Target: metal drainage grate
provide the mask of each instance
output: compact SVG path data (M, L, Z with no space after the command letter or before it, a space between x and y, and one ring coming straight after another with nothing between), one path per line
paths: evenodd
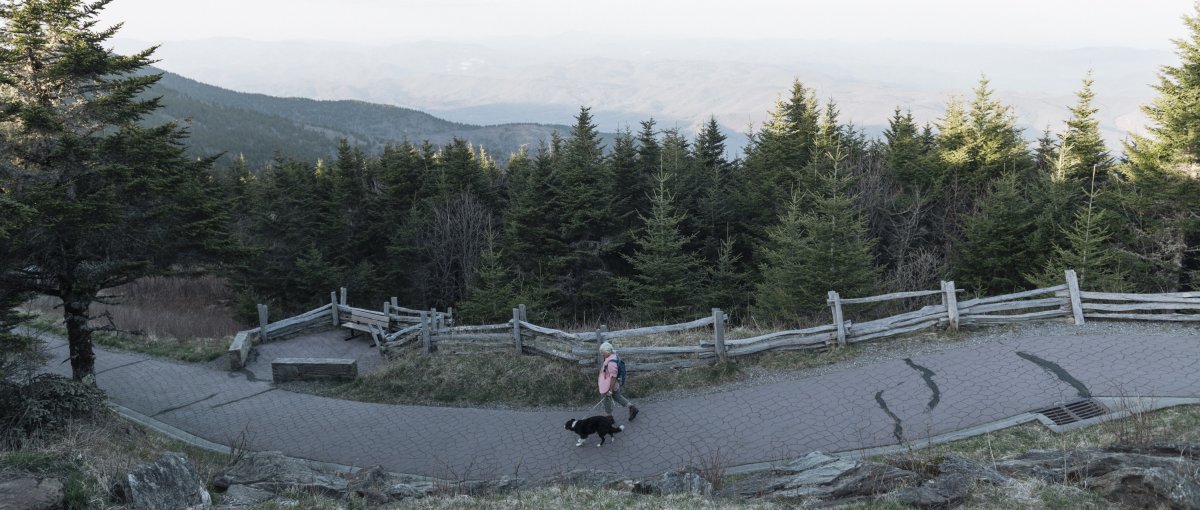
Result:
M1041 414L1051 420L1055 425L1060 426L1069 424L1103 415L1107 413L1108 409L1101 404L1091 399L1086 399L1054 407L1033 411L1036 413Z

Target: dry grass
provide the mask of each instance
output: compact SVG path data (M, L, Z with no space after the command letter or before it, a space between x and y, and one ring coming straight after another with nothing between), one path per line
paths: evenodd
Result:
M1130 417L1104 423L1099 425L1057 434L1038 423L1028 423L963 440L936 446L924 451L927 456L952 453L989 463L997 459L1023 453L1033 449L1050 450L1065 450L1119 445L1165 443L1191 443L1200 442L1200 406L1178 406L1157 411L1136 413ZM1131 443L1130 438L1139 438L1140 443Z
M789 508L783 505L714 499L688 495L660 496L647 496L618 491L595 488L563 487L554 487L505 495L480 497L462 496L447 498L429 498L387 508L407 508L436 510L445 509L510 509L514 508L541 509L561 509L565 508L657 510L688 509L717 509L722 508L745 509L764 509Z
M350 383L318 390L326 396L370 402L396 404L439 403L553 406L574 405L598 399L595 378L574 364L537 357L487 353L422 355L406 352L379 369Z
M140 279L132 283L104 291L104 295L111 296L115 304L93 303L91 310L94 326L106 326L110 321L118 330L162 338L214 338L230 336L242 328L234 321L230 307L234 295L223 279L211 276L194 278L170 277L149 277ZM61 302L56 298L43 296L27 302L24 307L45 316L61 320Z
M1094 426L1056 434L1035 421L975 437L922 449L911 449L903 453L881 457L876 460L919 471L936 471L936 467L946 455L959 455L990 466L1002 459L1017 456L1033 450L1059 451L1064 452L1087 448L1098 448L1116 445L1131 445L1193 443L1200 441L1200 406L1181 406L1150 412L1132 405L1135 412L1132 416ZM1112 508L1116 506L1095 493L1077 486L1034 480L1017 479L1010 485L999 487L983 484L974 486L963 506L967 508L994 509L1050 509Z
M69 425L62 435L30 441L18 450L0 450L0 477L30 475L56 477L65 483L68 508L104 508L112 505L108 501L108 490L130 470L139 464L155 461L161 453L168 451L182 452L187 455L202 480L209 480L225 463L226 456L177 442L147 431L114 416L109 415L94 422L78 421Z
M410 347L398 353L380 369L349 383L336 386L314 386L318 394L335 398L387 404L452 404L518 406L567 406L590 405L597 401L595 368L581 368L575 363L538 356L515 356L508 352L469 352L422 354ZM766 352L723 363L715 363L689 368L630 373L623 393L630 398L644 398L680 390L703 388L741 381L748 378L747 370L768 371L791 371L836 363L855 357L859 351L855 346L845 348L807 351ZM300 391L313 391L313 385L292 388Z
M101 345L187 361L208 361L225 353L232 335L242 328L234 321L229 307L233 294L222 279L207 276L196 278L164 277L149 277L104 292L118 304L94 303L91 308L93 328L114 327L116 331L95 333L94 340ZM42 296L23 304L26 310L39 315L52 330L63 334L61 304L57 298Z

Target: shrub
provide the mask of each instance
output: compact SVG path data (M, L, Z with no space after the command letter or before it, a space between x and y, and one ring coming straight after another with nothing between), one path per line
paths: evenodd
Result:
M70 379L52 374L38 374L24 384L0 380L0 439L6 444L20 444L26 439L36 434L54 433L61 430L72 420L93 418L106 411L104 393L96 387L76 382Z

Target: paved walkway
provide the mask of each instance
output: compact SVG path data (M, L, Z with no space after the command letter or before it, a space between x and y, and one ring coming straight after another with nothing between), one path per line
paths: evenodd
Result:
M651 475L717 455L728 466L796 457L815 450L831 452L895 444L989 423L1084 396L1200 397L1200 337L1183 328L1178 335L1137 338L1105 334L1034 337L945 350L938 353L854 368L816 377L670 401L644 403L641 414L611 446L575 448L575 437L562 428L566 419L586 417L587 411L526 411L387 405L342 401L275 389L264 377L124 353L104 351L97 353L98 383L116 403L210 441L227 444L244 431L253 450L282 450L286 455L355 466L381 465L391 471L454 478L484 478L508 475L541 476L579 468L610 470L636 476ZM56 360L66 358L65 341L60 338L47 341ZM51 362L50 370L67 375L70 365Z

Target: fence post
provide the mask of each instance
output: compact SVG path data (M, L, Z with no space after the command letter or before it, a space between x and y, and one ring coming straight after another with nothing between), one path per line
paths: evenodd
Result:
M421 335L423 347L423 354L430 354L431 350L430 327L430 318L427 312L420 312L421 328Z
M447 326L450 327L454 325L453 312L453 307L448 307L446 314L446 318Z
M521 334L520 313L519 309L513 307L512 311L513 333L514 344L517 354L520 355L523 353L523 347Z
M435 333L438 331L437 326L437 320L438 314L435 308L430 308L429 313L428 311L431 325L431 327Z
M335 327L339 326L339 308L336 291L331 291L331 305L332 325Z
M1082 303L1079 284L1076 272L1072 269L1066 269L1065 274L1066 280L1070 297L1070 301L1075 325L1085 325L1085 320L1083 314Z
M956 332L959 328L959 316L955 284L953 281L942 281L941 284L943 292L943 303L947 309L949 324L951 330Z
M347 290L345 287L341 287L340 290L340 304L343 305L347 305Z
M268 321L268 307L264 304L258 304L257 308L260 325L259 335L260 337L260 342L265 343L268 339L267 329Z
M833 314L833 318L837 331L837 342L840 347L846 345L846 332L841 305L840 296L836 291L831 290L828 294L828 303L830 304Z
M524 304L519 304L518 308L519 310L520 316L520 320L527 322L528 322L528 320L526 310L526 305Z
M724 341L724 315L720 308L713 308L712 311L714 322L714 339L715 351L720 361L725 362L727 359L726 349Z
M390 323L390 302L385 301L382 306L383 313L385 316L385 320L386 320Z
M398 297L394 296L390 298L390 301L392 308L398 308Z

